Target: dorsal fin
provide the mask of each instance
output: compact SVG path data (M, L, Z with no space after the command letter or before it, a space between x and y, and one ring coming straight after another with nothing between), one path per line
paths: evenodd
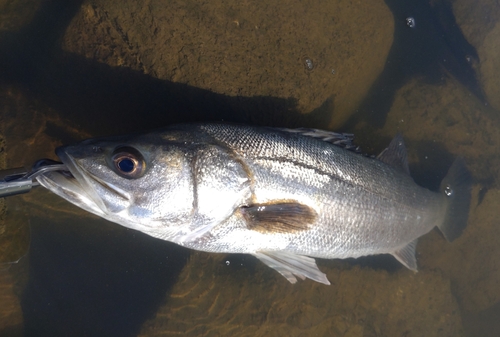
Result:
M387 148L385 149L378 155L377 159L395 168L401 169L404 173L410 174L408 164L406 148L404 142L402 135L398 133L393 139Z
M336 132L317 129L307 128L299 128L293 129L283 128L279 128L279 130L291 133L294 133L318 139L357 153L362 153L359 147L353 144L354 135L349 133L338 133Z

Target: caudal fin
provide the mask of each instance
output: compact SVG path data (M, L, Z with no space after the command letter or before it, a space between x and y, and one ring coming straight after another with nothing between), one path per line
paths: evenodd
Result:
M444 221L439 227L440 230L448 241L451 242L460 236L467 225L471 194L472 177L467 169L463 158L457 158L450 168L447 174L441 183L440 192L444 194L447 199L448 203Z

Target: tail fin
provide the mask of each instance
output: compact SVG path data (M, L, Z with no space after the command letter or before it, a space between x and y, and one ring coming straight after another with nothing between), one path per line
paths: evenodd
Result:
M447 174L441 183L440 192L444 194L447 199L448 203L444 221L439 227L440 230L448 241L451 242L460 236L467 225L471 194L472 177L466 167L463 158L457 158L450 168Z

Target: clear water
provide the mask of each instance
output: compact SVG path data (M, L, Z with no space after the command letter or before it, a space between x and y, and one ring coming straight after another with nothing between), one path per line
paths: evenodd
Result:
M499 72L500 6L494 1L382 1L366 3L309 1L261 2L123 1L0 1L0 165L8 167L28 166L41 157L56 158L52 151L58 146L87 138L148 130L178 122L223 121L286 127L313 127L355 133L357 142L367 153L378 154L397 132L404 134L413 178L421 185L435 190L456 156L464 156L475 180L468 227L460 239L449 245L436 230L420 239L417 249L419 272L415 274L401 267L390 255L342 261L317 261L332 283L330 287L306 281L293 285L251 257L193 252L88 215L39 187L26 195L9 198L0 219L0 336L498 336L500 261L497 245L500 130Z

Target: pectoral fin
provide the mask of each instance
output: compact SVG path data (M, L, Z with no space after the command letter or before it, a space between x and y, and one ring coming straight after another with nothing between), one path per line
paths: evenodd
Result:
M417 264L415 256L415 251L418 239L415 239L415 240L409 243L409 244L391 254L396 258L396 259L409 269L415 271L417 271Z
M264 263L270 267L276 270L287 279L290 283L295 284L297 281L297 277L303 280L308 278L323 284L330 285L326 275L319 270L314 259L306 256L303 256L283 251L275 251L271 252L265 251L252 254Z
M245 219L249 229L262 232L285 233L291 233L308 229L310 225L314 222L317 216L315 210L306 205L295 202L284 202L286 203L264 204L254 205L247 207L242 207L240 211Z

